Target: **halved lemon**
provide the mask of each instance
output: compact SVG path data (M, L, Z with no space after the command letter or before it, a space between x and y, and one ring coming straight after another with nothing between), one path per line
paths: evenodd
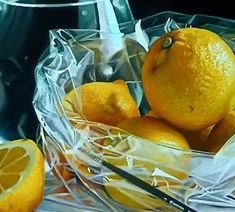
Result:
M27 139L19 139L21 140L10 141L0 145L0 211L3 212L14 211L31 212L37 208L42 199L43 195L44 182L45 178L44 171L44 161L43 156L40 150L35 142L31 140Z

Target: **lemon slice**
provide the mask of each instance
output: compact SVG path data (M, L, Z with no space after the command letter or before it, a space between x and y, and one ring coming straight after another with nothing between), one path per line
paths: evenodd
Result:
M42 199L43 195L44 179L44 160L42 155L38 147L32 140L26 139L25 140L21 139L22 140L17 140L8 142L0 145L0 212L15 211L30 212L37 208Z

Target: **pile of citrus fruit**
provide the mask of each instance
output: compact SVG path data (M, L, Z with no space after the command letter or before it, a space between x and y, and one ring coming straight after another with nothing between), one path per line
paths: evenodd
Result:
M89 121L102 123L113 126L117 126L135 135L152 140L156 137L158 133L167 132L168 134L157 140L164 141L168 139L168 143L187 149L187 145L182 143L188 143L190 148L199 150L210 151L215 148L209 145L216 137L220 136L226 138L220 138L221 142L227 140L234 132L233 127L234 113L232 109L235 104L235 57L231 48L216 34L206 29L192 28L182 28L167 33L162 36L153 43L150 48L145 57L142 69L142 80L143 90L151 109L145 116L141 116L138 107L130 93L127 84L121 79L111 82L96 82L86 83L68 93L62 101L65 113L70 118L77 115L82 116ZM217 140L215 145L219 145ZM151 116L152 118L145 118Z
M65 113L70 118L77 115L82 116L89 121L101 123L117 127L123 130L128 134L136 136L150 142L154 142L167 145L184 150L189 151L192 149L216 153L235 132L235 113L233 110L235 99L235 57L233 52L229 46L216 34L206 29L192 28L182 28L166 33L154 42L145 56L142 68L142 82L143 90L151 109L147 114L141 116L138 107L128 89L128 85L121 79L111 82L93 82L84 84L68 93L62 101ZM110 186L109 182L120 182L120 177L110 175L108 181L104 185L109 196L118 202L128 206L140 208L147 208L130 198L130 194L137 195L134 191L128 191L127 187L121 188ZM155 159L159 162L174 164L169 151L159 158L156 153ZM172 170L167 170L170 175L183 179L188 176L184 173L176 173ZM147 151L148 145L143 145L143 158L148 154L155 155L149 148ZM154 201L146 195L141 197L146 201ZM118 165L121 166L126 162L120 160ZM75 126L76 122L70 121ZM163 184L161 189L165 190ZM160 204L159 201L155 204Z
M160 117L166 120L183 134L191 146L200 150L209 151L218 150L223 144L234 132L232 124L227 124L227 122L233 123L233 99L235 92L235 57L233 52L229 46L216 34L208 30L195 28L185 28L170 32L164 35L153 44L150 49L145 58L142 70L142 79L144 91L153 112ZM211 141L217 137L220 141L215 142Z

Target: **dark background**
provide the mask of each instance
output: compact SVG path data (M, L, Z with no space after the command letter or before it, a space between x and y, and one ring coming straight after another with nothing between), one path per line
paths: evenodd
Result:
M159 12L168 11L166 10L172 11L190 14L203 14L217 16L225 18L235 19L235 8L234 3L232 4L233 1L224 0L220 1L211 1L193 0L183 1L177 0L179 1L167 0L129 0L129 3L135 18L143 18L143 17L155 14Z

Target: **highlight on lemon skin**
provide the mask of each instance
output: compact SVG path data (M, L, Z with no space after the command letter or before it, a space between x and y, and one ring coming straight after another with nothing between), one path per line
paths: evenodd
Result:
M142 82L145 95L151 108L155 114L165 119L177 127L187 130L199 131L215 124L222 119L231 108L231 102L235 92L235 58L232 50L217 34L205 29L193 28L181 28L165 34L155 41L146 54L142 68Z
M31 212L35 210L39 205L42 200L43 196L44 183L45 179L44 166L44 159L42 154L40 150L36 144L31 140L27 139L21 140L10 141L2 144L0 144L0 211L7 212L14 211Z

